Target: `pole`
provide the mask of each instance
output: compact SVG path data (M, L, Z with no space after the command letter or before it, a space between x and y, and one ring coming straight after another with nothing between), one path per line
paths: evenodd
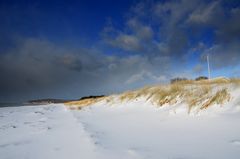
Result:
M209 55L207 55L207 59L208 67L208 77L210 80L211 76L210 68L209 59Z

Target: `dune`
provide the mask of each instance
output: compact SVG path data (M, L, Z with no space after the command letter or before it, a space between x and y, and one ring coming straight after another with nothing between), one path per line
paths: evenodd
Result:
M180 81L173 84L147 86L143 88L118 94L97 98L91 98L77 101L67 102L65 104L68 108L73 109L80 109L84 107L93 105L100 102L105 105L126 105L137 100L141 100L143 103L147 103L152 106L161 107L181 105L185 105L188 109L188 113L195 112L195 113L208 108L215 105L222 106L230 102L234 102L234 99L238 98L239 94L237 93L240 89L240 79L230 79L221 77L208 80L202 80L198 81L192 80Z

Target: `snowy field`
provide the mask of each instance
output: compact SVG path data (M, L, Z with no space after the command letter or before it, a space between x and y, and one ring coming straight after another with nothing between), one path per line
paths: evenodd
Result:
M0 108L0 158L3 159L240 159L240 112L213 113L198 115L189 115L186 113L176 113L170 110L156 108L151 106L134 104L127 106L110 106L98 105L85 108L81 110L69 110L64 105L58 104L59 105L36 106L8 107Z

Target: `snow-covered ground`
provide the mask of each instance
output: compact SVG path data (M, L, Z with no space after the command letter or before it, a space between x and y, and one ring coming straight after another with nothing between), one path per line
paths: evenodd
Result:
M199 115L190 115L179 109L166 109L158 108L137 101L126 105L117 105L108 106L101 103L79 110L69 110L64 105L30 106L0 108L0 158L3 159L102 159L197 159L240 159L240 115L239 111L226 111L219 113L207 113Z
M72 113L68 110L62 105L49 105L47 106L34 106L12 107L0 108L0 158L3 159L63 159L71 158L74 159L85 157L83 158L96 158L94 151L95 147L88 135L84 130L81 124L73 117Z

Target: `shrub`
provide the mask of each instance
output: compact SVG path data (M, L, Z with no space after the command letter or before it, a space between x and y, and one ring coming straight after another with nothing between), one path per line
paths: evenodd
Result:
M92 96L85 96L80 98L80 100L89 99L94 99L98 98L105 97L105 95L94 95L96 96L90 95Z
M200 76L195 79L197 81L203 80L207 80L209 78L205 76Z

